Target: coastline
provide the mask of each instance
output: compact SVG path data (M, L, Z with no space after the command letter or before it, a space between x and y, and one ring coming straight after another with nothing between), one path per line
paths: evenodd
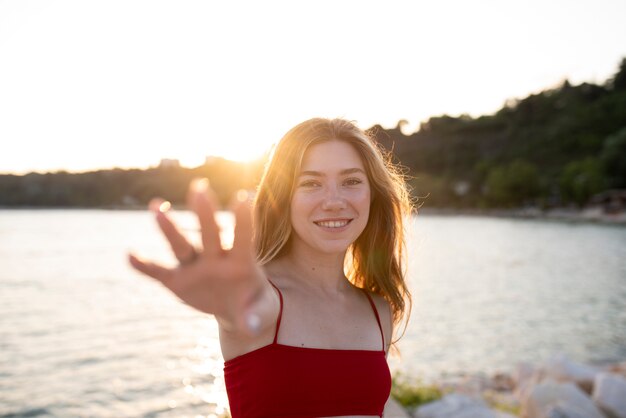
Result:
M539 364L518 363L512 372L491 374L477 373L442 379L436 382L427 383L396 378L392 390L393 405L387 416L394 418L465 418L469 416L479 418L495 417L500 418L544 418L548 417L587 418L622 418L626 416L626 360L599 365L574 361L564 353L555 353ZM577 410L580 414L569 414Z
M434 208L423 207L414 211L415 215L434 216L467 216L501 218L546 220L579 223L593 223L626 226L626 212L612 214L606 213L600 208L573 209L569 208L556 208L545 210L533 207L508 209ZM0 211L7 210L59 210L81 210L130 211L147 211L147 205L115 205L88 207L74 206L0 206ZM183 211L188 209L183 205L172 205L172 209Z
M600 208L570 209L572 208L557 208L546 210L533 207L527 208L501 209L466 209L444 208L421 208L415 212L420 215L451 216L467 216L486 217L559 221L577 223L597 223L602 224L626 226L626 212L611 214L606 213Z

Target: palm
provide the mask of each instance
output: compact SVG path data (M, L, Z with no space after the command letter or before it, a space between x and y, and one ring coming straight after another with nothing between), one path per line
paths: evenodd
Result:
M236 254L225 253L222 257L213 257L200 255L196 262L188 266L182 266L172 270L171 279L163 284L188 305L203 312L213 314L227 313L231 310L235 312L244 310L254 299L254 295L258 288L257 284L260 270L251 257L241 257Z
M181 233L165 212L158 209L160 201L150 204L156 213L157 221L178 260L182 263L174 268L167 268L151 261L141 260L131 254L130 258L131 266L145 274L156 279L188 305L203 312L230 319L237 325L241 325L245 314L263 288L263 275L253 256L251 210L247 202L240 201L235 210L236 223L233 247L227 251L223 250L219 236L219 229L215 220L215 204L207 188L206 183L196 182L190 187L189 198L189 205L196 214L200 223L202 239L202 249L197 251Z

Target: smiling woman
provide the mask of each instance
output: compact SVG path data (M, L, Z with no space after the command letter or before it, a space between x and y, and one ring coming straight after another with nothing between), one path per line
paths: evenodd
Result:
M291 246L314 246L314 250L324 253L339 253L357 239L366 226L369 214L370 196L369 182L359 155L352 146L344 142L333 140L311 146L307 152L293 193L290 216L294 233ZM299 251L307 251L304 247Z
M295 126L279 142L268 164L255 199L253 215L245 198L235 208L236 221L234 241L231 249L224 249L215 219L215 203L205 181L196 182L191 188L189 204L198 217L201 228L203 249L196 248L180 233L167 214L167 206L153 205L157 220L180 264L173 270L130 256L131 264L140 271L158 280L190 306L215 316L219 325L221 349L225 362L224 373L232 417L296 416L301 417L382 416L391 389L391 378L386 356L394 340L394 327L410 312L410 297L404 277L404 222L411 209L403 179L365 133L351 122L339 119L312 119Z

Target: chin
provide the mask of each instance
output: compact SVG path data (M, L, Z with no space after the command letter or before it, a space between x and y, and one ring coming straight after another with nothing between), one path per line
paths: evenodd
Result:
M318 246L318 250L323 253L328 254L342 254L346 252L352 243L352 242L336 242L332 243L323 243Z

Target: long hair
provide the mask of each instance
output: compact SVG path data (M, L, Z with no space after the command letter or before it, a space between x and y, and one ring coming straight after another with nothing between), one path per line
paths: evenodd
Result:
M310 146L324 141L335 140L344 141L352 145L361 157L371 187L371 204L368 222L363 232L349 248L344 267L348 279L356 286L381 295L390 303L394 323L398 323L411 312L411 296L405 281L405 223L412 210L411 202L402 173L391 161L390 155L383 152L365 132L348 120L315 118L300 123L287 132L277 145L267 165L257 192L254 207L254 238L258 262L264 264L288 252L292 230L290 218L290 206L295 187L295 180L300 170L305 153Z

